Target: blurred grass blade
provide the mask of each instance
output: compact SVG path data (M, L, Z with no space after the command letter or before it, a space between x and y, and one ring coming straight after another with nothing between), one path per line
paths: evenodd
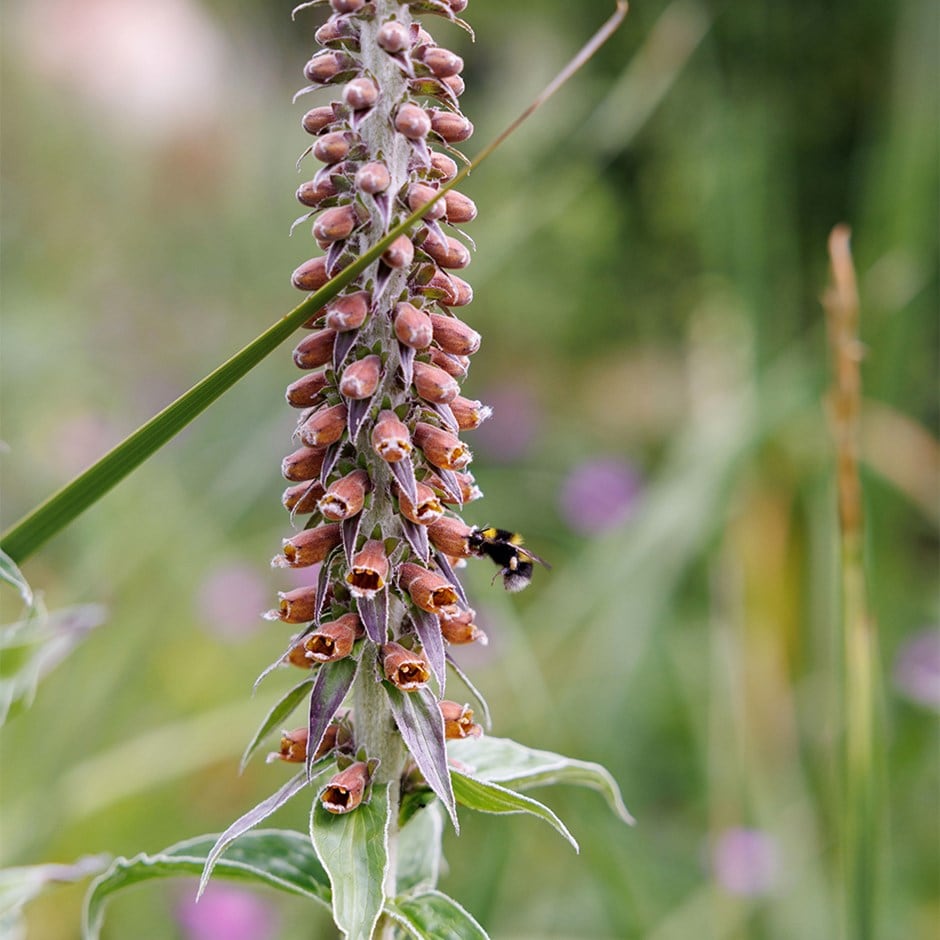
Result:
M33 592L25 578L11 557L4 552L0 550L0 581L7 583L19 593L24 605L28 608L32 608L34 601Z
M0 547L14 562L21 562L107 492L178 433L260 362L308 319L379 258L398 236L410 229L440 199L489 156L596 53L619 26L627 12L627 0L617 0L615 13L523 112L448 183L440 187L432 199L409 215L374 246L250 343L124 440L96 463L10 528L0 539Z
M859 301L848 226L838 224L828 237L832 284L823 298L834 377L828 400L830 421L835 448L840 545L843 669L844 772L843 785L845 816L842 855L847 936L868 940L876 935L875 903L877 896L878 833L875 752L876 727L874 705L876 689L877 632L868 604L864 562L864 519L858 462L860 450L861 391L860 363L862 348L858 333Z
M238 881L260 883L276 889L307 898L329 906L331 897L328 879L305 835L292 831L265 830L245 835L214 868L216 876ZM150 880L200 875L216 839L215 835L186 840L154 855L141 854L129 859L118 857L107 871L93 882L86 896L83 923L83 937L87 940L96 940L100 935L106 905L111 896L121 890Z

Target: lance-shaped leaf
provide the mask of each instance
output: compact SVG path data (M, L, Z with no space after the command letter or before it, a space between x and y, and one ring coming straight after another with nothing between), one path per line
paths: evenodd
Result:
M352 940L363 940L370 937L384 905L384 884L388 863L388 831L391 806L387 786L374 786L370 801L347 813L333 814L324 809L319 799L315 800L310 818L310 834L313 847L328 876L332 889L332 906L334 921L341 931Z
M111 860L109 856L85 856L72 864L46 864L0 869L0 936L10 939L27 936L22 910L25 905L56 885L75 882L99 873L107 868Z
M599 764L573 759L551 752L529 748L511 740L487 736L479 739L450 742L450 755L472 770L473 776L482 780L495 781L511 787L524 790L535 787L557 784L568 784L587 787L600 793L617 816L626 823L633 824L634 820L624 804L617 784L607 770Z
M200 879L197 897L202 894L221 855L231 843L267 818L308 785L316 787L334 765L327 757L318 762L318 766L326 768L323 773L309 781L306 772L302 771L289 780L276 792L238 819L219 836L206 855Z
M378 645L384 644L387 639L388 617L388 596L386 587L371 597L360 597L356 599L358 611L367 635L372 642Z
M308 777L312 774L314 764L314 756L322 741L327 728L342 703L354 680L358 666L358 661L349 657L321 666L311 693L309 713L306 768Z
M262 884L330 906L331 897L328 879L305 833L277 830L263 830L246 834L215 866L215 876L242 882ZM153 855L140 854L131 859L119 858L90 887L86 896L83 924L83 940L98 940L107 902L117 892L149 880L195 876L203 870L215 841L215 836L202 836L179 843Z
M483 725L488 732L492 728L492 723L491 715L486 700L462 669L453 658L450 653L446 653L446 660L448 664L454 671L469 691L479 706L484 720Z
M428 889L436 887L439 878L442 858L442 848L441 844L444 822L439 804L435 801L414 814L400 830L397 849L396 888L398 895L409 893L418 888Z
M416 524L401 516L400 521L403 533L410 546L418 557L423 561L428 562L430 548L428 539L426 526Z
M342 373L342 367L346 358L356 342L357 330L349 330L337 333L334 345L333 360L333 366L335 371L338 375Z
M347 426L350 441L354 444L363 425L365 419L368 415L373 398L372 397L365 399L354 399L347 402Z
M433 890L397 899L386 906L387 914L417 940L451 940L456 937L462 940L489 940L488 935L477 921L453 899L438 891Z
M400 460L389 464L388 465L396 481L405 493L410 501L414 504L418 503L417 490L417 486L413 464L410 456L406 456Z
M322 485L326 486L331 475L341 454L343 443L340 441L329 446L324 457L323 464L321 468L320 478Z
M315 679L311 678L305 679L284 695L280 700L270 711L244 752L238 772L242 772L250 759L267 735L280 726L310 692Z
M431 668L439 684L440 696L444 697L446 681L445 656L444 643L439 622L436 616L419 608L413 608L412 617L420 641Z
M557 816L545 805L531 798L503 787L497 784L480 780L454 770L451 775L455 797L458 803L474 810L487 813L503 814L527 813L542 819L551 825L579 852L578 844L569 831Z
M330 596L329 585L332 578L333 563L338 556L338 549L334 549L321 565L318 573L316 603L313 622L316 627L320 626L323 614L327 607Z
M463 506L463 496L461 487L458 479L453 471L447 470L439 467L436 472L445 490L451 498L459 505Z
M0 580L10 585L19 593L24 605L30 609L33 605L33 593L28 583L20 570L12 559L4 552L0 551Z
M459 830L445 744L443 719L435 697L430 689L426 687L411 693L403 693L388 681L383 683L396 724L414 760L429 786L441 800L447 810L456 831Z
M427 407L436 413L441 420L442 426L454 434L459 434L459 427L452 410L449 405L438 403L428 403Z
M410 388L413 381L413 368L416 351L412 348L399 343L399 357L402 376L402 381L405 388Z
M355 551L360 526L362 517L362 513L357 513L357 515L351 518L343 520L341 527L342 542L347 566L351 566Z

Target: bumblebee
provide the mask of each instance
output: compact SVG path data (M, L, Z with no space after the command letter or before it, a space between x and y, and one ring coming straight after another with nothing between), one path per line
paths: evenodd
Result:
M474 527L468 537L468 545L471 552L479 557L487 557L500 567L494 578L501 574L505 590L516 593L528 586L532 578L535 562L550 570L550 565L533 553L523 547L523 537L517 533L493 527Z

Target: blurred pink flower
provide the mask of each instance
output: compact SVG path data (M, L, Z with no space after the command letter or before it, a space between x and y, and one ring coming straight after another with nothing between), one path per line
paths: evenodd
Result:
M58 468L64 478L68 479L83 471L102 456L120 440L121 436L117 429L103 417L92 412L85 412L67 419L63 422L56 439L59 464Z
M197 615L207 631L229 638L247 637L263 627L262 613L269 604L269 587L258 575L252 566L234 563L218 567L210 572L200 587L196 599Z
M760 830L745 828L731 828L720 833L713 843L710 861L712 875L721 887L730 894L745 897L757 897L772 892L778 883L779 863L777 841L770 835Z
M900 693L915 703L940 711L940 628L929 628L916 633L903 644L897 654L893 670L894 684Z
M279 926L276 916L271 906L252 893L213 881L197 903L191 894L177 905L176 915L186 940L272 940L277 934Z
M541 408L530 390L520 385L504 385L488 389L481 395L482 401L492 409L492 416L472 432L469 442L474 450L478 450L492 460L508 463L518 460L526 456L538 433L541 423Z
M30 0L20 17L18 43L26 60L49 79L63 84L125 129L147 136L167 136L214 119L219 110L224 88L224 44L220 32L201 4L186 0L162 0L158 3L132 3L125 0Z
M585 534L597 532L616 527L626 520L634 510L640 489L639 475L627 461L617 458L595 458L581 464L572 471L564 483L560 497L560 510L562 516L572 530Z

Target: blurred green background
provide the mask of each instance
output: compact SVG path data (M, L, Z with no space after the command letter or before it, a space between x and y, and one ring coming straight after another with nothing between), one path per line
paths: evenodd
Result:
M937 593L938 6L930 0L758 3L640 0L611 44L462 188L479 206L469 320L485 337L465 389L495 406L495 417L470 440L485 500L468 508L468 521L518 529L552 565L523 596L505 596L481 561L465 577L491 645L458 655L493 707L496 734L607 765L639 824L621 828L596 796L566 789L545 794L583 845L580 858L538 821L465 815L460 839L447 835L444 885L498 938L830 938L837 930L838 579L832 457L822 401L828 377L822 309L827 233L838 220L852 224L861 291L865 395L864 470L869 585L880 636L881 938L933 938L940 922L937 719L940 677ZM291 106L321 13L290 19L288 2L13 0L2 11L3 521L9 525L296 303L288 273L314 252L305 227L286 237L297 210L295 158L308 142L298 122L310 99ZM258 616L292 580L267 566L288 531L278 468L294 423L281 391L295 376L285 345L178 438L24 566L51 609L103 602L109 617L41 686L34 705L2 730L2 863L70 862L84 853L154 851L185 837L221 829L281 783L286 768L256 763L238 778L238 754L291 675L277 674L251 699L253 677L283 650L285 629ZM471 0L476 45L450 24L431 22L436 39L466 57L464 110L477 125L471 155L512 119L611 11L601 0ZM112 904L105 936L211 940L186 909L194 882L141 887ZM230 902L271 911L268 927L243 939L333 937L329 916L264 892ZM31 938L76 938L82 887L53 891L28 910ZM274 820L304 830L307 808L295 803Z

